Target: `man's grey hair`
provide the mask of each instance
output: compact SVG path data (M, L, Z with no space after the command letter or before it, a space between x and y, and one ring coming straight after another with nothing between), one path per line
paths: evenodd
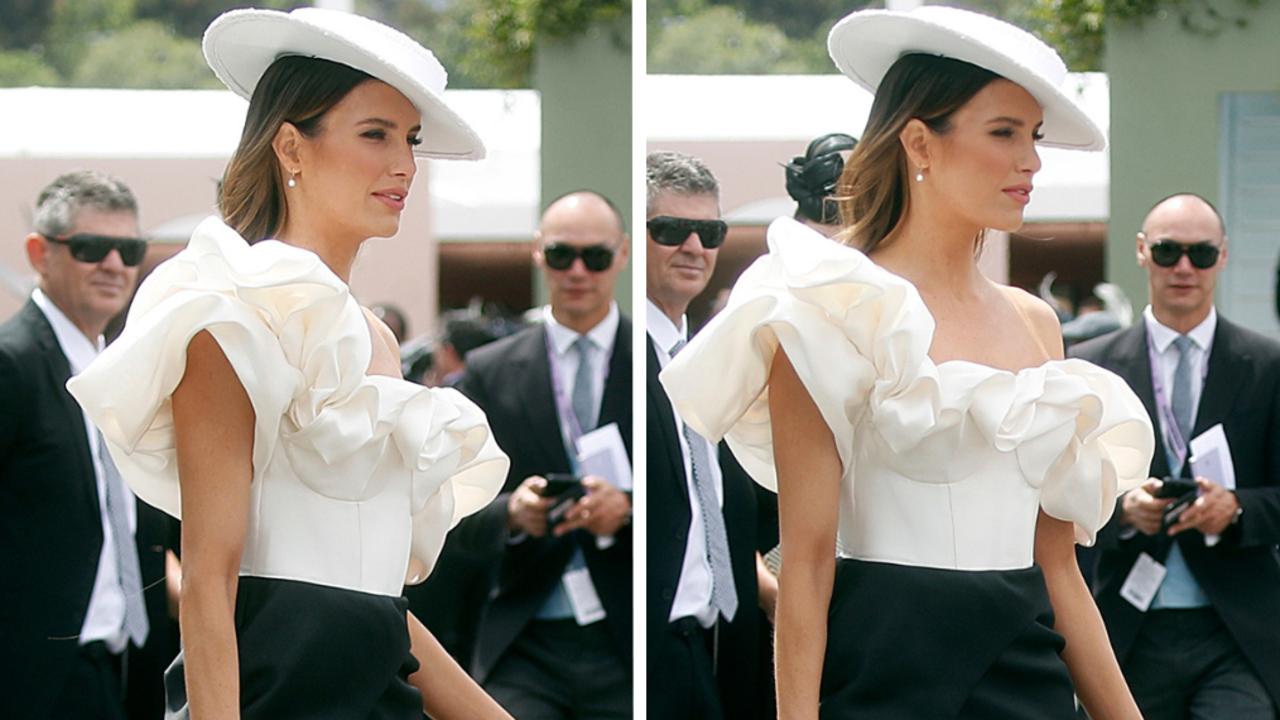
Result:
M37 199L33 222L33 228L35 232L46 237L59 237L67 235L75 225L77 214L85 208L105 212L127 212L137 216L137 204L134 194L120 179L95 170L78 170L60 175L41 191Z
M648 154L646 163L647 187L647 213L652 215L652 209L655 199L664 192L680 195L712 195L719 203L719 186L715 177L700 159L683 153L668 151L659 151Z

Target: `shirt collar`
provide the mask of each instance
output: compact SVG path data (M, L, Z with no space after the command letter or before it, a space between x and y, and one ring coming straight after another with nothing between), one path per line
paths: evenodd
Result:
M101 335L96 338L96 342L91 342L41 289L37 288L32 292L32 300L43 313L50 324L63 353L67 359L72 375L78 374L94 360L104 347L104 341Z
M658 349L669 357L673 348L678 342L687 340L687 317L682 314L678 328L670 319L652 300L647 300L647 331Z
M1164 325L1157 320L1150 305L1143 310L1143 316L1157 352L1163 354L1179 335L1177 331ZM1215 333L1217 320L1216 307L1212 307L1207 317L1187 334L1200 351L1208 351Z
M611 302L608 312L604 319L585 334L599 350L603 351L606 357L611 356L620 320L620 314L616 302ZM559 323L554 317L549 304L543 308L543 317L555 351L557 355L565 355L575 340L579 337L579 333Z

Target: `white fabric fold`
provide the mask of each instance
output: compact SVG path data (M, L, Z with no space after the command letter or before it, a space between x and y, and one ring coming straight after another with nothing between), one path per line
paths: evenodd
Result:
M209 330L233 367L255 410L252 517L242 572L317 581L375 591L398 592L411 552L419 576L433 565L449 528L496 497L509 462L496 446L481 410L455 390L426 388L396 378L366 375L373 350L367 320L346 286L314 253L273 240L250 245L215 217L198 225L187 248L158 267L137 292L123 333L89 368L68 383L68 388L101 429L122 474L139 498L179 518L181 506L170 397L185 373L186 349L197 332ZM293 542L291 534L277 532L290 508L278 507L269 485L289 486L293 502L301 497L350 524L357 536L347 541L364 545L350 568L329 571L320 559L299 562L315 566L292 573L279 544ZM375 551L403 557L398 579L385 577L398 562L366 557ZM389 526L381 536L370 524L382 520ZM260 545L267 538L277 546Z
M1078 542L1089 543L1110 517L1116 495L1144 481L1155 442L1150 423L1141 402L1118 376L1082 360L1057 360L1015 373L966 361L933 362L928 355L936 324L914 286L870 261L866 256L785 218L773 222L768 231L768 254L756 260L740 277L726 305L660 375L678 413L700 433L714 441L725 438L745 468L762 485L776 490L767 383L774 352L781 345L834 436L843 466L840 547L854 556L910 562L912 558L871 557L875 549L897 541L869 536L866 525L877 525L870 514L892 510L858 508L864 497L932 498L957 537L965 537L971 518L955 517L966 502L981 503L980 485L996 492L1018 485L1050 515L1076 524ZM973 566L1000 566L1010 558L973 559ZM918 521L903 517L905 533L916 523L937 520L928 511ZM995 533L1001 530L1000 518L980 517ZM946 559L926 558L924 564L948 565ZM1027 507L1033 530L1036 503ZM958 559L969 549L953 548ZM1022 518L1017 533L1029 527Z

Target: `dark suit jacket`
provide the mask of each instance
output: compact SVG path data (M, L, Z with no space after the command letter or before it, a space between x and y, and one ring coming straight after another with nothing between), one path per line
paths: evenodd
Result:
M449 538L463 551L478 557L489 551L501 557L494 585L479 618L471 673L481 682L535 614L562 575L575 547L582 548L593 582L607 614L607 622L620 655L629 667L631 661L632 595L632 543L630 526L624 526L608 549L598 549L595 537L581 529L563 537L528 538L516 544L507 544L506 517L510 493L528 476L571 472L571 463L564 447L552 387L544 327L539 325L475 350L467 356L467 371L457 387L484 410L498 444L512 461L503 491L487 508L461 522ZM622 317L609 363L598 426L617 422L630 459L632 429L630 321Z
M82 411L64 387L71 369L45 316L31 300L0 328L0 568L0 638L4 638L6 667L0 670L0 693L9 718L46 718L78 652L78 638L86 615L102 545L102 528L95 477ZM168 537L167 528L155 526L155 515L139 507L140 562L144 587L164 578L164 546L156 537ZM160 581L158 607L151 591L148 596L153 636L159 645L170 639L163 621L163 585ZM153 679L153 691L161 687L158 673Z
M675 418L670 401L658 378L659 361L651 338L647 344L647 526L648 566L647 619L649 695L663 692L663 645L679 642L667 627L683 563L691 518L691 508L680 440L676 433ZM720 456L724 491L723 512L729 542L732 568L739 606L732 622L720 626L717 683L725 718L760 717L761 704L752 692L763 680L758 636L762 614L758 611L755 566L757 510L754 483L721 443Z
M1164 536L1139 535L1122 541L1117 517L1099 533L1094 590L1118 658L1125 660L1146 616L1120 597L1118 592L1140 552L1146 552L1162 562L1174 541L1178 542L1190 570L1274 699L1280 700L1280 637L1274 621L1280 604L1280 565L1275 547L1280 540L1280 344L1234 324L1219 316L1192 437L1221 422L1230 447L1237 481L1236 494L1244 511L1239 524L1228 529L1218 546L1206 547L1202 533L1187 530L1172 540ZM1151 477L1170 475L1154 399L1144 322L1127 329L1072 347L1071 355L1088 360L1119 374L1142 400L1157 430Z

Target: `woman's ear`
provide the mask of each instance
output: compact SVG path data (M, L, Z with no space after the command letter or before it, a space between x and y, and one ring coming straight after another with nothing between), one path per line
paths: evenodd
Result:
M908 121L899 134L899 138L904 150L909 165L909 169L913 175L926 170L930 167L932 160L931 156L933 133L924 122L917 118L913 118Z
M291 123L286 121L281 124L272 141L272 147L275 153L279 166L287 175L294 176L301 173L301 147L303 138L300 131Z

